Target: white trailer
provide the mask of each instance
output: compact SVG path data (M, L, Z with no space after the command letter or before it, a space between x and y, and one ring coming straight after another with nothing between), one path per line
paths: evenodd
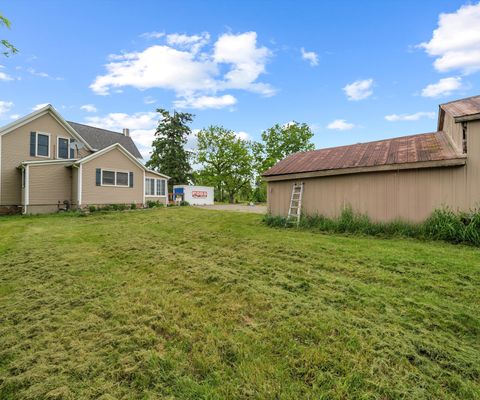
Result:
M187 202L192 205L214 205L214 188L206 186L180 185L173 185L173 198L174 202L179 202L183 200Z

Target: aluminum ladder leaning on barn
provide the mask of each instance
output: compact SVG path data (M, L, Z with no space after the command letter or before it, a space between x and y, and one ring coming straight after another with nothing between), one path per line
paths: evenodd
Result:
M303 192L304 184L303 182L299 183L294 183L292 188L292 192L289 209L286 221L287 226L291 222L295 222L298 227L301 215L301 209Z

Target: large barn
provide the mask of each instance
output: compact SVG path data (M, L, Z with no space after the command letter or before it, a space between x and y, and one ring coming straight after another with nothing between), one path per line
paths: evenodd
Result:
M350 206L356 211L369 215L373 220L382 221L400 219L418 222L424 220L437 208L448 207L455 210L469 210L480 206L480 95L439 105L437 132L419 134L370 142L297 153L293 154L282 160L264 173L264 178L268 184L268 207L271 215L288 215L294 184L303 184L301 214L319 214L331 217L338 216L346 206Z

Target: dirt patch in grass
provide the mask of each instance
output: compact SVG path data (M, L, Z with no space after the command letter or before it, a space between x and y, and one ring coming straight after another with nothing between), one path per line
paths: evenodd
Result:
M257 214L216 212L189 207L74 217L68 216L14 217L0 219L0 399L136 399L171 398L188 399L407 399L474 399L480 397L480 252L473 248L401 239L359 238L266 228Z

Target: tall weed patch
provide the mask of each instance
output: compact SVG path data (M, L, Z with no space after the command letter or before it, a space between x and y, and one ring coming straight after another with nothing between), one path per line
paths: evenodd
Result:
M303 215L297 228L324 232L358 234L391 237L408 237L435 240L440 240L452 243L465 243L480 246L480 210L473 210L468 213L454 211L448 208L439 209L434 211L429 218L422 223L413 223L401 220L386 222L374 222L367 215L356 212L350 207L346 207L338 218L328 218L322 215ZM288 224L286 217L267 215L263 218L265 224L272 227L295 227L295 224Z

